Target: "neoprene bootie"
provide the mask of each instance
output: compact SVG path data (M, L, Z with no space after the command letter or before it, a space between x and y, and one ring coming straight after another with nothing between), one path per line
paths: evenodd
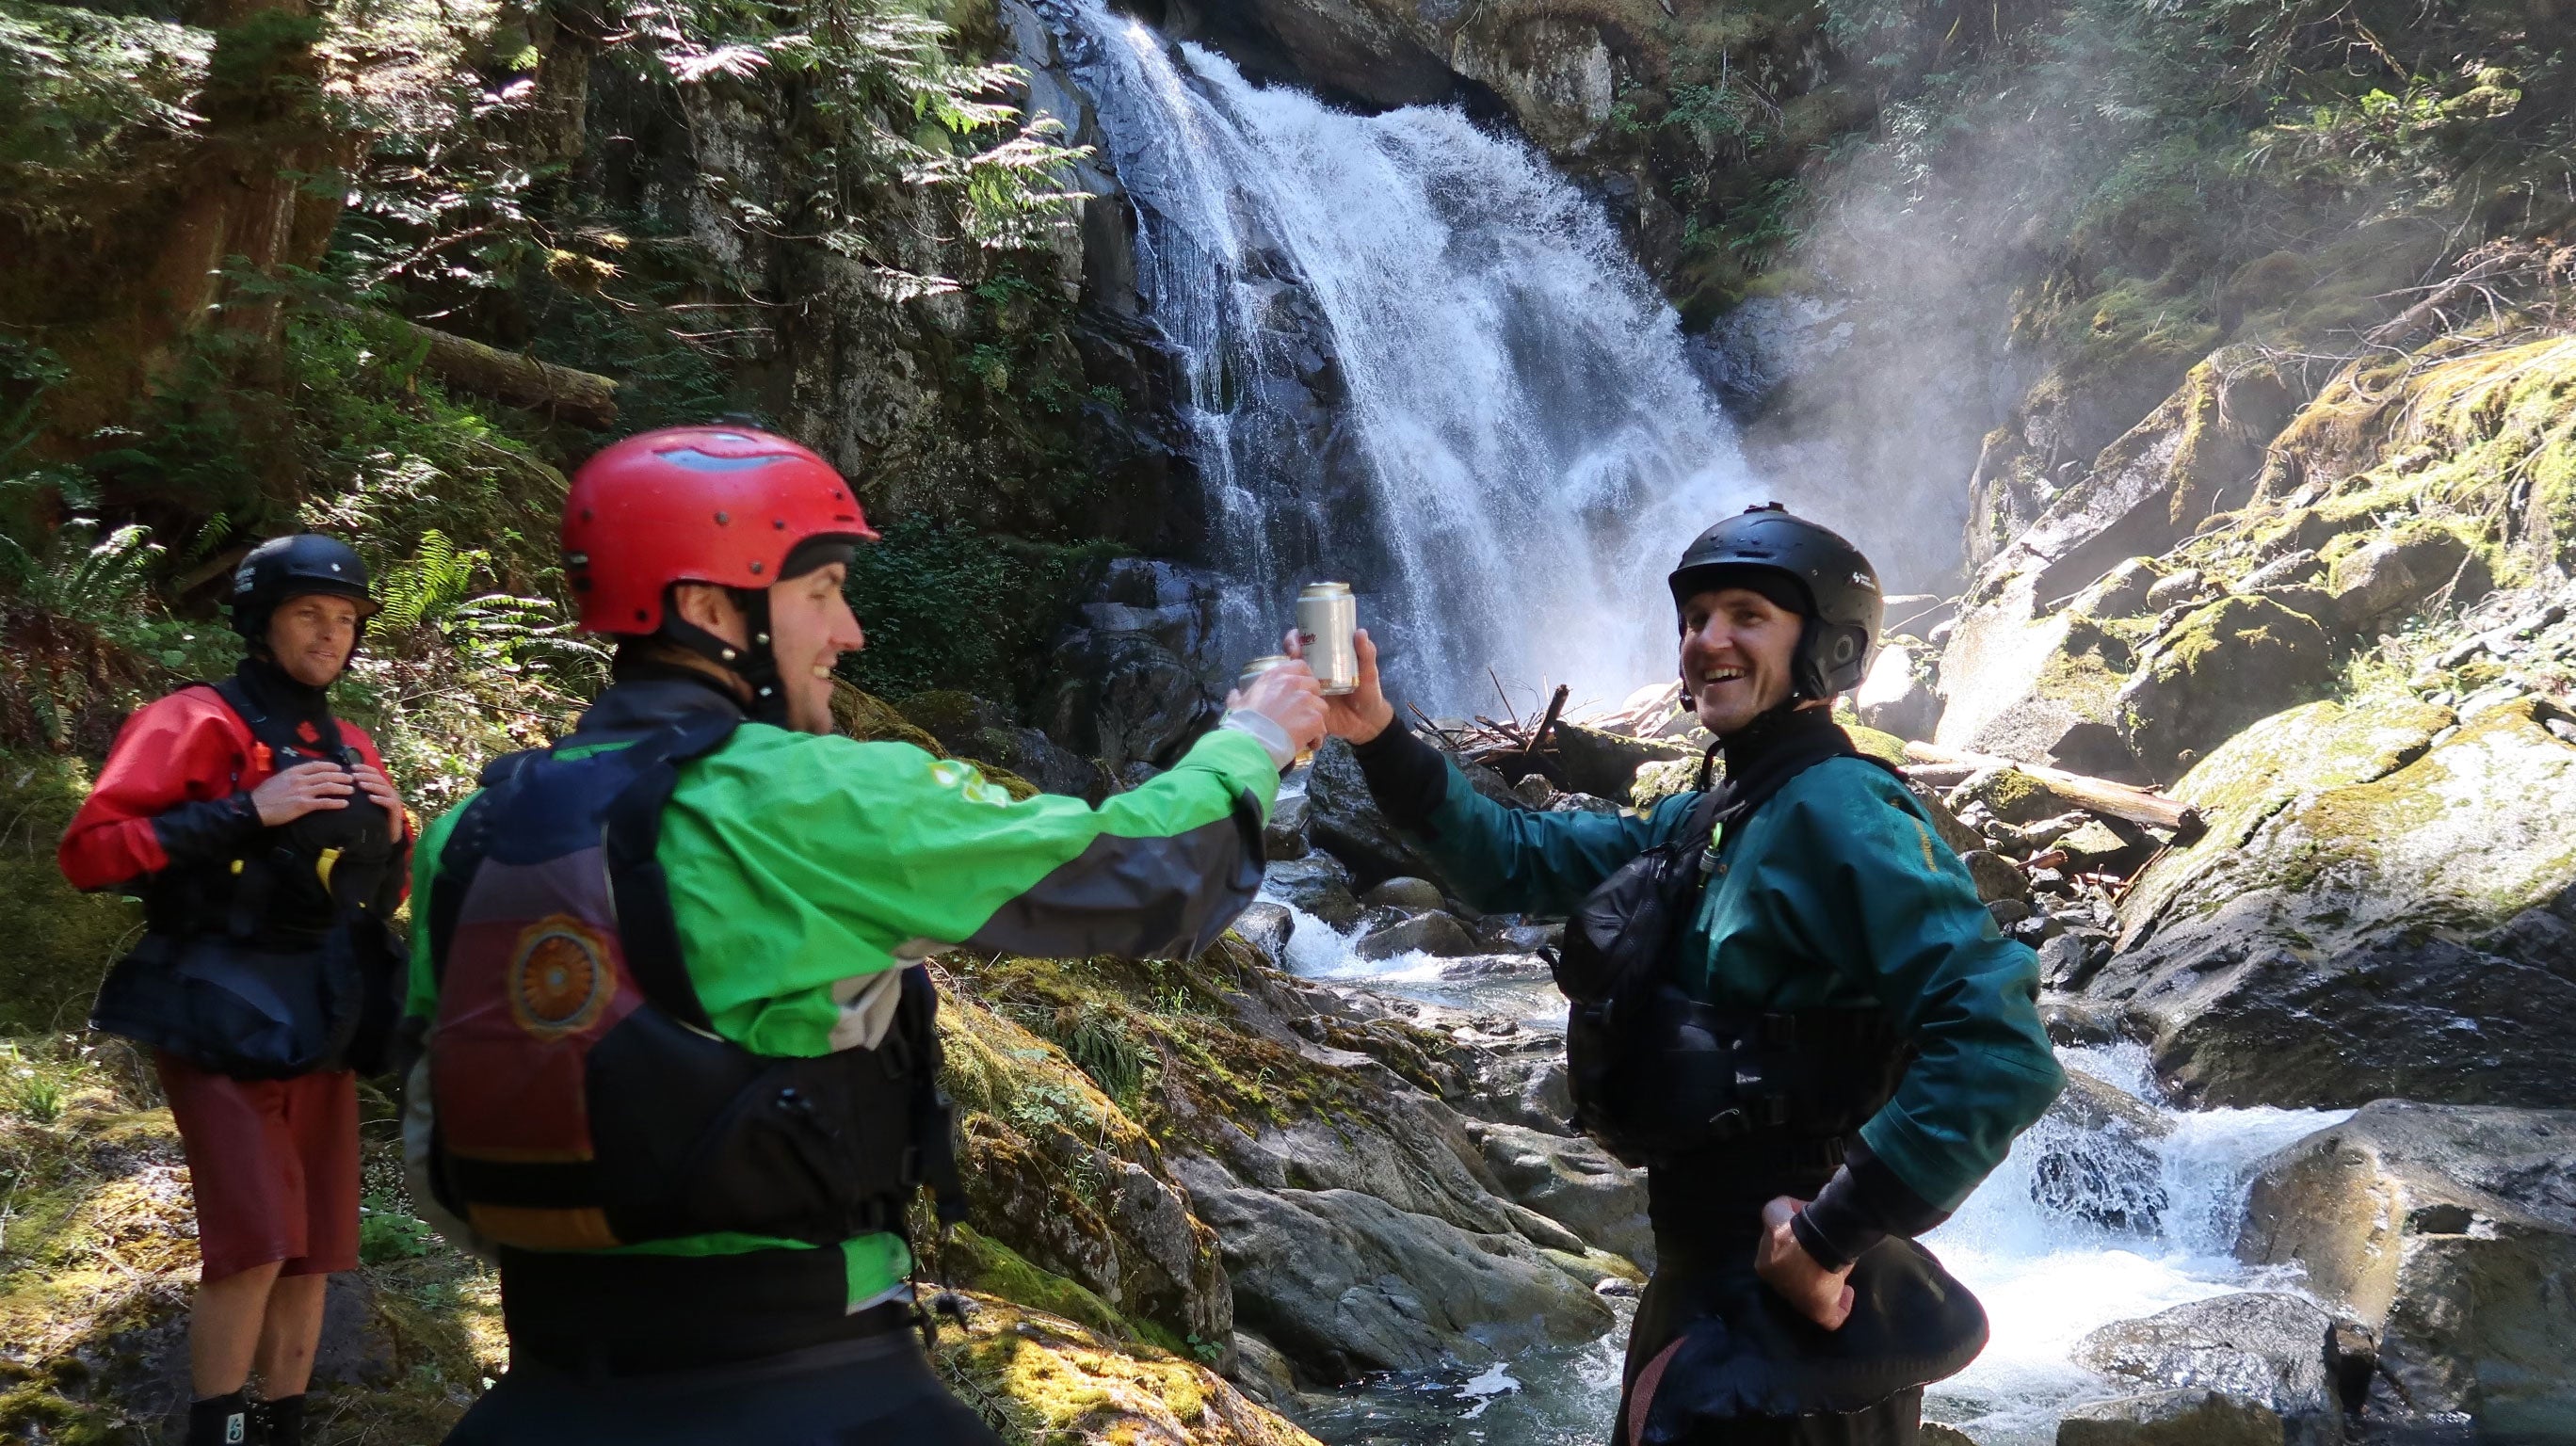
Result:
M262 1402L253 1406L252 1441L259 1446L302 1446L306 1397L302 1394Z
M187 1446L247 1446L255 1439L251 1433L250 1408L242 1391L236 1391L225 1395L194 1401L190 1404Z

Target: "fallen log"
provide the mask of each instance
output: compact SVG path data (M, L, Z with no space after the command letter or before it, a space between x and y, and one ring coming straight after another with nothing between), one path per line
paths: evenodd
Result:
M1907 742L1903 748L1907 757L1927 764L2014 768L2045 785L2069 801L2093 812L2173 833L2176 843L2186 845L2199 836L2204 826L2197 808L2153 791L2045 766L1919 742Z
M450 388L540 412L598 431L613 426L617 416L616 381L606 376L552 364L427 327L390 313L333 304L325 307L334 314L393 329L425 348L420 368Z

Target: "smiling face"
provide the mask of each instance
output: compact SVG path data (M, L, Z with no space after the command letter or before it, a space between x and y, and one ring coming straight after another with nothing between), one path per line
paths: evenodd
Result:
M1722 739L1738 731L1790 696L1793 687L1792 662L1803 624L1801 616L1746 588L1720 588L1694 595L1682 606L1681 662L1684 684L1702 726Z
M308 594L287 599L271 615L267 636L268 647L281 669L308 687L328 687L342 673L356 645L359 606L349 597L325 594Z
M773 585L768 591L774 653L785 693L788 726L798 731L825 735L835 731L830 706L834 665L843 652L861 650L865 644L864 633L842 590L848 569L841 563L830 563Z

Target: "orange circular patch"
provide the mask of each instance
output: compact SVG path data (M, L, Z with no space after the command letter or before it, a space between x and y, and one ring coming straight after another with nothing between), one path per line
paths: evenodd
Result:
M520 1025L534 1032L551 1035L576 1031L593 1022L612 989L601 940L586 925L559 914L523 930L512 976L511 1005Z

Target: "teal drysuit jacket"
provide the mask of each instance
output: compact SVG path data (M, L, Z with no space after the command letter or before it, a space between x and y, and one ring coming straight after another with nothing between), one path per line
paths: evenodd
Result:
M1918 1052L1893 1099L1861 1129L1862 1142L1923 1200L1945 1215L1959 1205L2057 1095L2064 1080L2036 1012L2037 961L2029 947L2002 938L1962 862L1938 837L1919 803L1888 772L1860 758L1840 757L1808 767L1720 842L1719 862L1688 928L1680 985L1706 1004L1765 1012L1873 1005L1887 1009ZM1466 902L1486 910L1563 914L1624 863L1682 828L1697 794L1667 798L1643 815L1513 810L1479 795L1451 764L1445 797L1416 833Z

